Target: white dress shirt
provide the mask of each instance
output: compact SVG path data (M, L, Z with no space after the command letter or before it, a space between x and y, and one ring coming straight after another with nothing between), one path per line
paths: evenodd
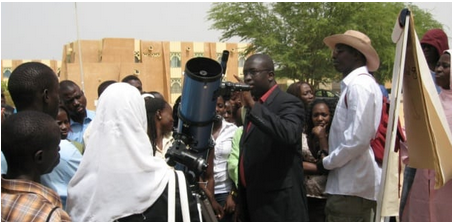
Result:
M325 191L329 194L357 196L371 200L377 200L380 184L382 170L375 160L374 154L370 145L370 140L375 137L381 116L382 104L382 93L374 78L369 74L363 74L368 72L367 68L364 66L353 71L344 78L341 82L341 95L336 108L329 135L329 155L323 159L323 164L326 169L330 170Z

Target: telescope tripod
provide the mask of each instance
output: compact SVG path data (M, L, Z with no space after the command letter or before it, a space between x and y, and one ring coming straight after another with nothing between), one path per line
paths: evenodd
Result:
M198 206L198 210L202 211L201 212L201 222L215 222L219 221L217 219L214 211L211 204L203 190L199 188L199 185L196 186L198 187L193 190L193 195L195 196Z
M208 152L214 148L214 143L212 139L207 140L207 148L201 151L197 150L193 152L194 149L189 150L186 146L190 147L194 144L198 144L199 140L193 140L189 133L181 133L187 128L177 129L173 134L174 141L172 146L168 150L165 156L168 164L184 172L189 184L193 195L197 202L198 209L200 212L200 218L201 222L218 222L218 220L210 202L204 190L200 186L199 180L201 176L206 170L208 166L205 159L208 157Z
M198 176L192 172L188 172L187 174L186 172L186 178L190 178L189 180L192 193L192 194L195 198L197 203L198 209L200 212L200 218L201 222L216 222L218 221L216 217L216 215L208 198L203 189L200 188L200 183L198 180L199 176Z

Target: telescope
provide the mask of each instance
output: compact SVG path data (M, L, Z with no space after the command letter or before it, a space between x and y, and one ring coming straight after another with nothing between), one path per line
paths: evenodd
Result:
M174 142L165 155L168 165L175 167L177 163L186 167L179 170L185 171L188 176L193 193L201 207L202 216L206 222L216 222L217 219L210 202L205 193L199 186L198 181L199 176L207 169L208 165L206 161L209 152L215 145L211 135L214 121L217 116L216 111L216 105L218 96L229 97L232 92L250 90L249 86L244 84L228 82L220 82L226 69L226 64L229 54L225 49L221 60L221 64L216 61L209 58L200 57L192 58L187 62L184 74L184 81L179 104L176 100L173 112L173 116L177 121L177 125L173 133ZM177 165L176 169L182 167Z
M184 81L180 103L177 110L178 122L177 130L173 133L174 143L168 150L165 156L169 165L174 166L177 162L190 168L198 174L207 168L207 164L204 159L207 157L207 150L213 147L213 142L211 135L213 120L216 114L216 101L215 92L220 87L222 74L222 68L219 63L211 59L202 57L197 57L187 61L184 77Z
M178 120L176 129L173 133L174 142L165 155L167 162L170 166L174 166L178 163L183 164L198 175L207 169L207 164L205 160L208 156L208 152L215 144L211 136L213 124L216 115L216 104L218 96L228 97L233 92L250 90L249 86L242 83L221 82L226 66L227 58L229 54L226 50L224 50L221 64L216 61L209 58L201 57L193 58L187 61L184 76L184 81L180 100L180 104L175 105Z

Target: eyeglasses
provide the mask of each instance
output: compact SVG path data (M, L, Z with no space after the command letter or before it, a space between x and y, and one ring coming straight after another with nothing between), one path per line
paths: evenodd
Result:
M248 75L248 74L252 76L253 77L263 72L273 71L269 69L265 69L263 70L244 70L243 72L244 76Z

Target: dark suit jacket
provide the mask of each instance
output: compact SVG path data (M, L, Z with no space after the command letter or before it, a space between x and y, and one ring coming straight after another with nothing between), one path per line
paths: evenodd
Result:
M244 130L240 143L240 158L242 158L246 184L246 188L240 180L241 170L239 163L239 201L241 208L241 216L244 221L261 222L268 222L279 221L283 222L298 221L308 221L306 194L303 182L304 178L301 153L301 136L304 123L304 109L301 100L276 88L262 105L257 101L253 108L247 113L244 126ZM248 122L252 123L247 132Z

